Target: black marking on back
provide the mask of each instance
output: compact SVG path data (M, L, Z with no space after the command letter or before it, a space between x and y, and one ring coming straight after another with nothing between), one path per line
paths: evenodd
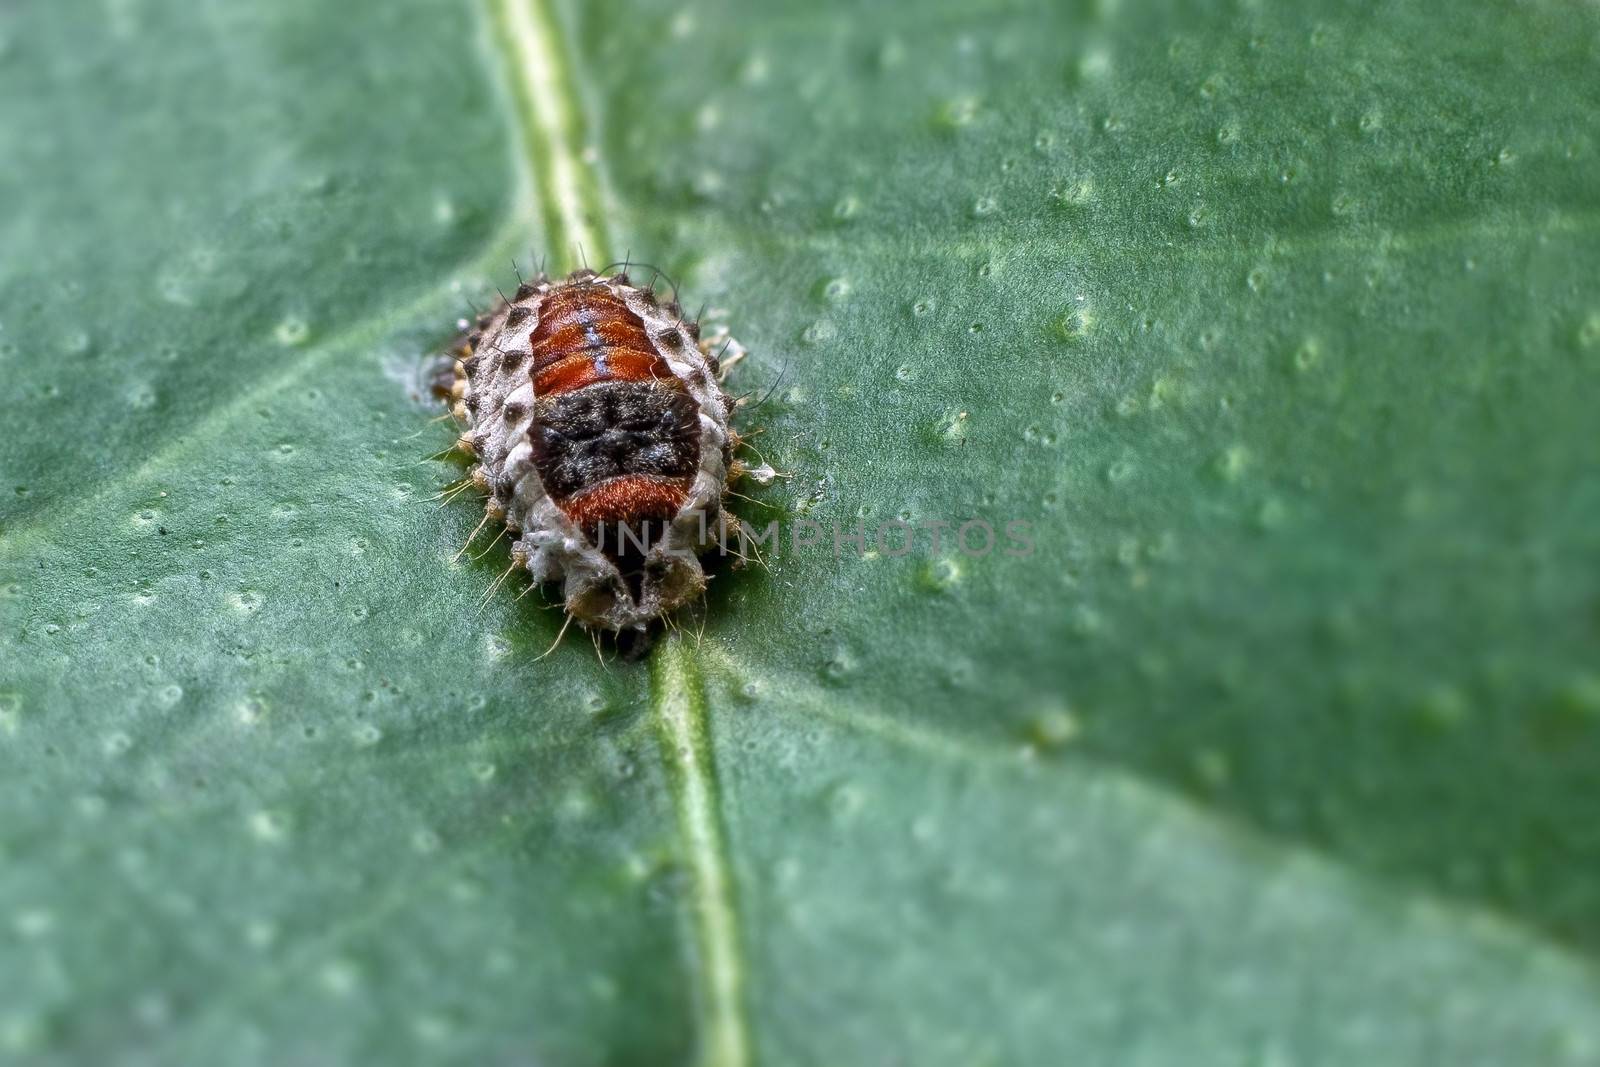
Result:
M559 503L584 489L621 474L644 474L671 477L691 477L700 465L698 405L688 392L653 382L629 382L612 380L538 399L530 433L535 465L546 491Z

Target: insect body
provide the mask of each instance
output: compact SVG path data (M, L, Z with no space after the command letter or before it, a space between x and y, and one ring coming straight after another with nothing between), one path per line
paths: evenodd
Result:
M453 413L467 425L456 443L475 457L471 480L488 494L487 518L502 520L513 535L512 565L525 567L536 582L562 581L566 611L586 627L616 631L638 630L702 594L707 582L698 555L724 543L738 523L721 509L738 439L729 424L731 400L720 388L718 360L700 342L698 324L684 320L676 304L661 305L650 288L633 286L624 272L607 276L584 270L556 282L543 278L524 284L459 345L449 392Z

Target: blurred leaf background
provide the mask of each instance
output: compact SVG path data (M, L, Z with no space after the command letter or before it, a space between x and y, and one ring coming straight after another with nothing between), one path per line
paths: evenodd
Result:
M1594 431L1600 351L1600 11L1578 3L853 3L107 1L7 6L0 22L0 830L0 1060L32 1064L1467 1064L1600 1064L1600 747L1600 448ZM753 349L733 386L769 400L748 415L764 454L794 477L736 504L749 518L871 530L888 520L1029 522L1035 553L842 553L831 542L716 578L708 605L642 663L599 662L581 638L541 661L561 614L511 582L479 610L506 550L450 562L479 515L428 501L458 468L426 458L452 439L421 387L429 353L540 258L571 268L585 255L656 262Z

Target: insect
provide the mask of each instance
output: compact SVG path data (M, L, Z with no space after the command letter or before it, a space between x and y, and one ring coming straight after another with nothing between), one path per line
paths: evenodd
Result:
M770 481L770 467L747 469L733 457L741 439L729 424L734 400L721 389L721 379L745 351L722 332L702 340L698 322L686 320L676 302L661 303L652 286L634 286L625 268L610 274L583 269L554 282L542 273L466 328L451 353L456 360L435 385L465 428L454 446L472 458L468 482L487 495L483 525L501 521L512 536L511 569L525 568L535 583L560 582L567 615L588 629L640 635L655 621L702 596L708 581L699 556L740 537L739 521L722 507L730 479L746 473Z

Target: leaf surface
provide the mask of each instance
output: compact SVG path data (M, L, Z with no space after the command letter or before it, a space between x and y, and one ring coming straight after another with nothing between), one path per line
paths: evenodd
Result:
M1441 13L1421 3L980 5L472 4L32 6L0 14L0 283L0 364L9 430L0 451L0 1055L31 1063L844 1063L1371 1064L1600 1062L1595 774L1600 768L1600 456L1592 430L1600 324L1594 8L1553 2ZM601 662L574 636L547 658L561 615L510 581L483 602L508 557L488 536L452 563L478 513L428 499L460 470L428 456L451 441L423 387L428 354L542 253L564 268L586 257L654 261L753 351L732 379L763 455L793 476L734 504L785 538L764 567L720 568L707 605L641 663Z

